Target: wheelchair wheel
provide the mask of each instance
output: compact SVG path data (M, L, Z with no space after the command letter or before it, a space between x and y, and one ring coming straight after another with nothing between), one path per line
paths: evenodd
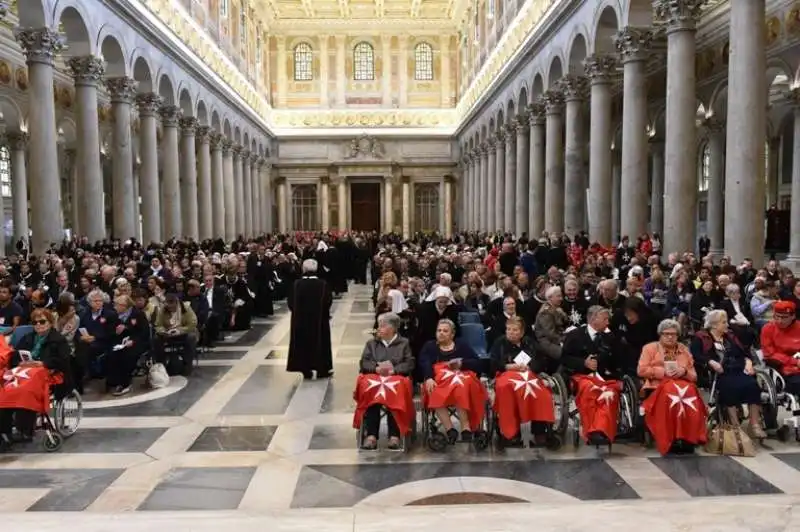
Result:
M774 430L778 428L777 415L778 417L777 391L775 385L767 372L761 369L756 369L755 376L761 392L762 416L762 420L765 430Z
M69 438L76 433L82 418L82 399L80 395L76 390L73 390L60 401L56 401L53 416L53 420L55 427L59 434L65 438Z
M569 390L564 379L560 374L557 373L547 377L547 381L551 384L554 403L555 422L552 426L553 432L559 435L561 440L567 429L569 418Z
M563 446L563 441L561 435L554 433L547 435L546 444L546 449L553 451L558 451Z
M433 431L427 435L427 445L430 450L437 453L440 453L445 451L448 445L447 439L445 435L437 431Z
M49 453L58 451L62 447L63 443L63 438L60 433L56 431L46 430L45 435L42 442L44 450Z
M790 436L790 432L791 430L789 426L783 425L777 429L776 433L776 437L779 441L784 443L788 441Z

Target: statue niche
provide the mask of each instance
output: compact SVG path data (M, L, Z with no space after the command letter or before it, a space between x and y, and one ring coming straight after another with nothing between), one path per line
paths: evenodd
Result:
M346 144L345 149L345 159L354 159L358 158L375 159L380 159L384 157L384 149L382 143L377 139L367 134L362 135L353 139Z

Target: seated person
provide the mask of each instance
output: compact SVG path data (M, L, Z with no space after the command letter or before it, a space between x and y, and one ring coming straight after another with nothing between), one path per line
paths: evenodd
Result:
M574 373L572 380L575 390L575 402L580 414L582 435L590 445L607 445L613 442L616 436L619 405L619 394L623 389L620 379L622 375L620 351L614 344L614 337L608 329L610 318L610 309L593 304L587 312L587 325L573 330L566 334L562 352L562 360L564 367Z
M75 382L78 392L83 394L83 380L87 368L91 378L99 378L105 376L104 361L105 356L113 346L114 332L118 320L115 313L105 307L106 294L99 289L94 289L86 297L89 308L81 315L78 330L79 337L76 347Z
M651 308L649 308L639 297L627 298L623 306L623 316L616 329L611 331L615 336L615 344L619 350L619 360L622 372L627 375L636 376L638 363L643 347L648 344L658 340L657 328L659 321Z
M735 334L744 345L748 348L754 345L758 338L757 332L753 325L754 321L749 307L741 298L741 291L739 286L735 283L731 283L726 286L725 291L726 298L722 300L720 308L726 312L728 317L731 332Z
M187 376L191 371L196 349L198 332L197 327L197 318L188 303L182 303L175 294L167 294L163 308L158 314L154 326L156 335L153 341L154 360L165 364L168 370L173 369L173 373L177 373L175 366L167 363L164 349L166 344L182 344L182 367L180 372Z
M544 371L547 365L547 358L539 354L532 338L524 336L525 324L520 317L513 316L508 318L505 324L505 335L496 340L491 349L491 374L496 376L494 410L497 415L502 446L517 446L521 445L520 434L520 425L532 421L532 430L536 444L543 444L546 433L546 425L555 422L552 394L547 386L539 379L538 374Z
M69 347L67 341L53 326L55 318L51 312L45 309L36 309L30 314L34 330L21 338L15 351L10 348L4 338L0 338L0 367L4 373L0 392L0 451L7 451L12 443L13 428L16 424L21 441L31 441L37 415L50 411L50 400L51 386L59 389L52 390L57 397L66 395L66 389L70 388L69 365Z
M3 279L0 283L0 325L3 329L2 334L11 336L16 328L23 323L24 312L22 308L12 297L12 282L8 279Z
M767 364L775 368L783 377L787 392L793 395L800 395L800 357L796 355L800 354L800 324L795 317L796 308L794 303L790 301L775 302L773 321L764 325L761 331L761 346L764 358Z
M357 403L354 419L354 427L359 429L363 421L365 438L361 444L363 449L372 450L377 448L381 411L384 406L391 414L386 417L389 438L388 449L397 450L401 447L400 437L408 434L415 413L413 403L413 385L409 378L414 368L414 361L408 340L398 335L401 319L396 313L382 313L378 318L377 337L367 341L361 358L360 367L361 374L358 378L354 395Z
M201 290L201 297L205 299L209 307L209 312L206 322L203 340L204 344L208 347L213 347L220 338L223 324L224 318L229 312L227 294L225 289L215 284L215 277L211 274L206 274L203 278L203 286Z
M203 331L207 325L211 310L208 300L203 296L200 281L193 279L189 279L186 284L186 293L182 300L189 303L198 320L198 330Z
M761 405L761 391L756 379L754 365L750 352L728 328L728 316L726 310L713 310L706 314L703 330L697 332L692 341L690 348L697 367L705 368L717 375L716 381L717 399L719 406L725 409L729 422L736 426L739 425L737 406L744 404L749 405L751 435L757 439L767 438L762 426Z
M693 358L687 347L679 342L680 326L676 320L666 319L659 324L658 329L659 340L646 345L643 349L637 371L640 378L645 379L643 392L651 392L642 405L645 412L645 423L662 455L671 451L680 454L693 452L694 446L706 443L706 406L695 385L697 378Z
M561 308L563 296L560 287L552 286L546 290L546 301L540 309L536 317L534 331L539 348L549 359L547 371L554 374L560 364L561 352L565 332L569 324L569 320L565 312Z
M114 301L114 307L120 321L115 330L114 346L107 356L107 377L106 384L113 396L121 396L129 393L132 377L140 356L150 348L150 326L143 311L135 307L132 299L128 296L118 296Z
M502 302L502 310L497 314L492 314L490 318L490 326L487 332L487 342L489 346L494 345L495 341L504 336L506 329L506 323L508 319L518 316L517 311L517 300L513 297L508 296L497 300ZM523 334L528 335L527 328Z
M458 431L454 428L447 407L455 407L462 430L461 439L466 442L471 441L474 431L479 429L484 416L487 394L477 375L481 363L474 351L465 343L455 340L456 326L450 319L441 319L436 330L436 339L425 344L420 354L420 366L424 381L423 401L426 409L434 410L437 417L445 431L450 444L454 444L458 438Z

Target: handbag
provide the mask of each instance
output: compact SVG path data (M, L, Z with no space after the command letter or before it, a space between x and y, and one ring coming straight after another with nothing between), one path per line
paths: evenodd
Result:
M753 442L740 426L735 426L729 423L722 423L709 430L706 447L707 453L728 456L733 456L752 457L756 455Z
M154 389L166 388L169 384L170 378L165 366L161 363L154 363L149 366L147 378L147 382L150 387Z

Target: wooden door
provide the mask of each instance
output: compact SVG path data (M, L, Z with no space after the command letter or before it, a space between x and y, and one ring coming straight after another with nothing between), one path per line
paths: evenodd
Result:
M380 231L380 184L376 183L351 183L350 187L351 195L351 229L361 231Z

